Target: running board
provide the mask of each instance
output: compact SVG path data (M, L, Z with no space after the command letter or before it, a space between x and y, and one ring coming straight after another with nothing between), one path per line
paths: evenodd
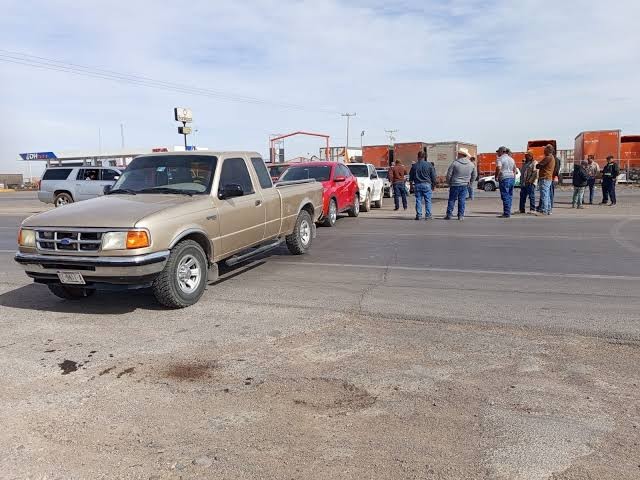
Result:
M241 255L234 256L230 258L225 261L226 265L231 266L235 265L245 260L255 256L271 250L278 247L284 243L284 239L279 239L274 242L267 244L251 250Z

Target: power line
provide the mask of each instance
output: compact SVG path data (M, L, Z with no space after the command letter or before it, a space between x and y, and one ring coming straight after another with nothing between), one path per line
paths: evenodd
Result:
M268 106L289 109L319 112L330 114L340 113L329 109L289 103L279 102L220 91L158 80L148 77L81 65L57 60L0 49L0 62L15 64L52 71L67 73L87 77L113 81L118 83L150 88L218 99L226 101Z

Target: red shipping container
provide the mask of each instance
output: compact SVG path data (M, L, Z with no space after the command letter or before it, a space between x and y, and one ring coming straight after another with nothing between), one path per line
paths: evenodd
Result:
M477 164L478 172L480 176L487 176L494 175L495 173L497 154L495 153L481 153L477 155ZM519 169L524 161L525 152L512 152L512 156L517 166Z
M363 146L362 151L362 160L364 163L368 163L372 164L376 167L389 167L389 155L390 147L387 145L380 145L376 146Z
M393 161L400 160L405 167L410 168L412 164L417 161L417 155L419 151L426 151L427 143L423 142L413 142L409 143L395 143L393 149Z
M574 161L578 162L592 155L601 168L606 164L606 157L612 155L616 160L620 160L620 130L604 130L600 131L595 131L581 132L575 139Z
M621 136L620 153L620 169L636 169L640 168L640 135L635 135L631 136Z
M535 161L540 161L544 159L544 149L547 145L551 144L557 153L557 140L530 140L527 144L527 151L532 151L533 155Z

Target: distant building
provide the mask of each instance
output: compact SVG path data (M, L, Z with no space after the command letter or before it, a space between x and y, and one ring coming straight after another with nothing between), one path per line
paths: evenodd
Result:
M19 187L24 184L24 179L22 174L0 174L0 188L14 188Z

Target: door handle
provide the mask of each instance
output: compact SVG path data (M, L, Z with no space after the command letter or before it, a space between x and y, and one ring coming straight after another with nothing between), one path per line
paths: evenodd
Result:
M255 206L257 207L261 206L263 202L261 201L263 200L256 200L255 202Z

